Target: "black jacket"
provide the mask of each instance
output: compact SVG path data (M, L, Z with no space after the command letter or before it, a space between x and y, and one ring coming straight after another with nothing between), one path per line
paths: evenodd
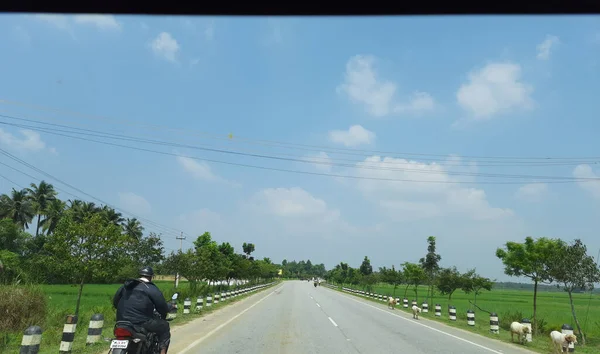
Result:
M153 318L154 314L154 308L165 320L170 307L167 303L161 291L151 282L145 282L139 279L129 279L118 289L113 299L113 305L117 310L116 321L128 321L134 324L141 324Z

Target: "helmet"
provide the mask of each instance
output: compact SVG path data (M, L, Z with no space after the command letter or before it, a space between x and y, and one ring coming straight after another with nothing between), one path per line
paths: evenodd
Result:
M154 276L153 268L149 266L143 266L139 271L139 275L144 276L150 276L150 277Z

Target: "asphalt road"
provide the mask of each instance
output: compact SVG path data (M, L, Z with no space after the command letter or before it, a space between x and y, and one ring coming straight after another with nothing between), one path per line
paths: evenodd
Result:
M487 353L506 354L531 352L509 344L496 341L425 319L415 320L410 315L397 310L387 309L385 303L380 304L322 287L315 288L311 282L290 281L256 294L222 310L208 318L198 320L173 331L170 353L194 354L231 353L257 354L280 353L284 354L299 353L331 354L362 353L396 353L429 354L437 353L476 354Z

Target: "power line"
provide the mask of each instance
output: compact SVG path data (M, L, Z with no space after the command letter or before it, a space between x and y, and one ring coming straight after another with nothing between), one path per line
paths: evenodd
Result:
M513 174L499 174L470 172L425 170L419 169L396 168L369 166L363 162L358 165L319 162L302 159L293 159L274 156L251 154L215 149L211 149L190 145L138 138L121 135L99 132L99 134L76 132L54 129L42 128L35 126L26 125L4 122L0 122L0 124L30 129L56 135L77 139L138 150L156 153L191 158L211 162L279 171L308 174L360 179L369 179L413 182L436 183L462 183L467 184L475 182L457 181L433 181L379 178L374 177L342 175L280 169L242 164L181 155L111 143L107 142L81 138L81 137L58 133L55 131L59 131L119 140L132 141L156 145L173 146L187 148L245 156L262 158L285 161L298 162L371 170L398 171L421 174L430 174L498 178L521 179L533 179L537 182L542 182L539 180L554 180L553 182L549 181L543 181L549 183L585 182L590 181L600 181L600 178L580 177L580 178L557 176L548 176ZM487 183L512 184L507 182L502 183L498 182L491 182L481 181L477 183ZM84 131L94 131L86 129Z
M24 187L8 178L5 176L0 174L0 178L2 178L8 181L8 182L21 189L24 189ZM77 196L69 193L57 187L54 188L64 193L69 194L76 198L80 199L82 199ZM13 168L15 170L19 172L29 176L35 180L40 180L23 172ZM163 245L162 247L166 250L173 251L177 251L173 249ZM12 168L12 167L1 162L0 163L0 164L10 168Z
M396 182L432 183L447 184L522 184L522 181L495 181L497 182L488 181L468 182L470 181L431 180L400 179L376 177L358 176L315 172L294 170L245 164L197 157L142 148L101 141L47 131L43 129L38 129L47 133L82 140L88 142L93 142L113 146L171 156L187 158L202 161L235 166L274 171L308 175L323 176L363 180L372 180ZM584 182L588 180L568 179L570 180L544 181L551 184L562 183Z
M317 156L301 156L290 154L266 155L242 152L238 150L228 150L206 147L202 146L211 146L206 144L192 145L168 142L158 140L134 137L121 134L117 134L59 124L43 122L38 120L29 119L12 115L0 114L0 116L8 119L31 122L38 124L42 124L51 126L77 130L77 134L85 134L93 136L98 136L93 134L103 134L99 136L113 139L129 140L154 144L171 146L175 146L214 152L236 155L301 162L306 163L329 165L334 165L333 161L347 161L355 164L349 167L354 167L359 163L363 165L369 162L362 160L326 157L325 159ZM517 166L521 167L544 166L557 166L587 164L598 164L598 160L570 160L567 162L553 160L549 162L545 161L515 161L511 162L501 161L502 162L489 161L482 164L478 162L477 167L487 166L500 167ZM378 161L377 164L390 165L415 165L411 162L404 158L396 158L405 160L405 162L395 161ZM0 122L2 124L35 130L38 129L50 129L33 126L4 122ZM421 158L420 160L434 161L440 165L454 165L454 162L445 160ZM54 131L60 131L70 133L74 132L66 130L54 129ZM381 167L369 166L365 168L372 168L381 169ZM94 133L81 133L82 131ZM285 156L290 156L295 158L288 158ZM324 161L316 161L320 159Z
M161 232L173 235L174 231L178 233L182 231L163 225L146 218L140 217L132 213L120 208L118 208L100 199L93 196L70 184L65 182L58 178L51 175L15 156L0 148L0 153L17 162L62 184L74 190L116 210L118 210L125 214L130 215L148 224ZM0 163L35 180L40 180L33 176L4 163L0 162ZM55 188L78 199L83 199L74 194L56 187Z
M586 164L598 164L598 160L546 160L540 161L487 161L480 163L476 161L470 160L472 162L477 162L478 167L488 166L495 167L500 167L517 166L521 167L548 166L558 166ZM103 134L111 138L118 137L126 139L133 139L165 145L173 144L173 143L156 140L127 136L128 135L117 134L53 123L49 123L37 120L14 116L15 115L0 114L0 116L8 119L31 122L38 124L42 124L57 127L62 127L75 130ZM343 161L355 163L365 163L365 160L360 160L335 157L304 156L295 154L278 153L274 156L281 157L292 157L299 159L303 162L315 163L315 160L321 160L325 164L329 164L333 161ZM252 153L245 153L239 150L229 150L210 148L213 146L208 144L186 145L178 143L176 145L191 148L224 153L237 154L259 157L263 157L263 155L252 154L257 150L250 150ZM403 157L394 157L394 159L406 161L381 161L377 164L390 165L412 165L415 163L407 160L411 158ZM440 165L454 165L454 162L447 160L450 155L444 155L446 159L432 158L420 158L419 161L433 161ZM39 128L34 126L20 125L5 122L2 124L32 129ZM357 154L351 154L363 157L370 157L373 155ZM273 157L272 154L267 157Z
M0 161L0 165L3 165L13 170L31 178L35 181L40 181L40 179L16 168ZM146 223L152 227L160 233L170 234L171 236L175 235L171 232L173 231L166 230L158 224L159 226L151 221ZM73 198L83 200L79 195L74 194L59 187L54 186L55 189L68 195L72 196ZM23 188L18 183L11 182L21 188ZM124 210L119 210L122 212L127 214ZM118 208L112 208L119 211ZM139 219L142 221L146 222L145 220ZM147 229L152 230L152 228Z
M10 183L20 188L21 189L25 188L23 187L10 179L5 176L0 174L0 177L4 179Z
M225 140L231 140L227 137L205 132L201 132L187 128L174 128L162 125L150 124L124 119L116 119L103 116L92 115L78 112L31 104L17 101L0 99L0 103L8 104L30 108L38 110L47 111L94 120L106 121L110 121L117 124L150 128L161 131L173 131L189 135L203 136L210 139ZM252 144L275 146L286 148L315 151L315 150L334 150L340 152L361 152L370 154L403 155L422 157L428 156L433 157L447 157L447 154L417 153L356 149L327 147L318 145L302 144L270 140L253 139L236 136L236 141ZM600 157L551 157L547 156L535 157L486 156L470 155L463 155L462 158L477 159L496 159L503 160L507 159L524 160L568 160L572 159L599 160Z

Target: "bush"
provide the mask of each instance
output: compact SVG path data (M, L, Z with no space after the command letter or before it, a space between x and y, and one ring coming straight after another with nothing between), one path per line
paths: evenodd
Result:
M525 318L525 317L521 311L517 311L511 312L512 311L507 311L499 315L499 325L502 329L506 330L510 330L510 327L511 323L516 321L520 323L523 318Z
M43 325L47 310L46 296L39 287L33 286L8 285L6 286L0 286L0 299L3 299L0 303L0 332L21 332L31 325Z

